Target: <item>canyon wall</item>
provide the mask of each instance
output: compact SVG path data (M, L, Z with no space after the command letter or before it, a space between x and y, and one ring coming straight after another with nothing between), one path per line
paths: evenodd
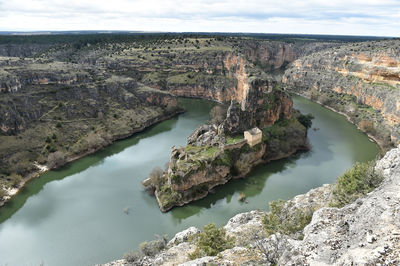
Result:
M318 101L348 115L353 123L360 125L361 129L373 135L381 142L391 142L395 144L400 143L400 57L399 40L388 40L349 44L309 55L294 61L286 71L282 80L289 90L303 95ZM369 121L373 122L373 128L363 128L362 121Z

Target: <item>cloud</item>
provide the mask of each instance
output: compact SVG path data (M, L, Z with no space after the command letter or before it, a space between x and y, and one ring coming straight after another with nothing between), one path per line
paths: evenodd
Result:
M82 0L0 0L0 30L132 30L161 31L205 31L228 32L264 32L334 34L374 35L385 36L399 36L400 4L398 0L304 0L300 1L252 0L221 1L201 0L100 0L96 1Z

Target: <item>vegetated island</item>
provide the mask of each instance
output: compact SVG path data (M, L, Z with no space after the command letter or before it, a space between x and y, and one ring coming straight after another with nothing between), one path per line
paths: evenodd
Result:
M212 118L209 124L201 125L189 136L187 146L172 149L170 161L165 171L156 170L151 173L149 178L142 182L148 191L155 195L160 208L164 213L175 206L181 206L195 200L205 197L214 187L224 184L233 178L244 178L255 165L287 157L300 150L308 150L307 130L311 125L312 115L304 115L293 109L293 103L289 95L267 79L250 73L257 68L248 65L243 57L230 55L228 59L230 64L224 65L229 69L237 69L232 73L232 77L237 79L237 85L232 92L225 92L232 96L230 104L215 106L211 112Z

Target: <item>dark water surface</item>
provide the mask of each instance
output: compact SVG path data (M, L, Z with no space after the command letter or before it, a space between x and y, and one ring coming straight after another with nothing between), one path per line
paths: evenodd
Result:
M142 241L153 239L155 234L167 234L171 237L177 232L193 225L200 227L212 221L222 226L235 214L255 209L266 209L270 200L290 198L326 183L331 183L356 161L365 161L374 159L378 152L377 146L343 117L303 98L294 96L295 107L306 113L312 113L315 117L313 125L321 130L309 130L309 138L313 147L311 151L255 168L247 179L236 180L216 189L216 193L204 199L164 214L159 211L156 201L143 191L140 181L147 177L153 167L162 166L169 160L170 150L173 145L184 145L188 136L200 124L208 120L208 112L214 104L205 100L182 99L181 103L188 111L177 118L166 121L128 139L119 141L99 152L76 161L57 171L51 171L32 181L8 204L0 210L0 265L90 265L107 262L121 257L126 252L137 247ZM246 193L248 204L237 201L241 192Z

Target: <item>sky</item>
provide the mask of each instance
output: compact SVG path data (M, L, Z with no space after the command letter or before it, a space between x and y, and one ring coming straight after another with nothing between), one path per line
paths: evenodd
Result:
M387 36L400 36L400 0L267 0L238 0L234 1L222 0L93 0L0 0L0 31L52 31L75 30L108 30L141 31L192 32L245 32L268 33L321 34Z

